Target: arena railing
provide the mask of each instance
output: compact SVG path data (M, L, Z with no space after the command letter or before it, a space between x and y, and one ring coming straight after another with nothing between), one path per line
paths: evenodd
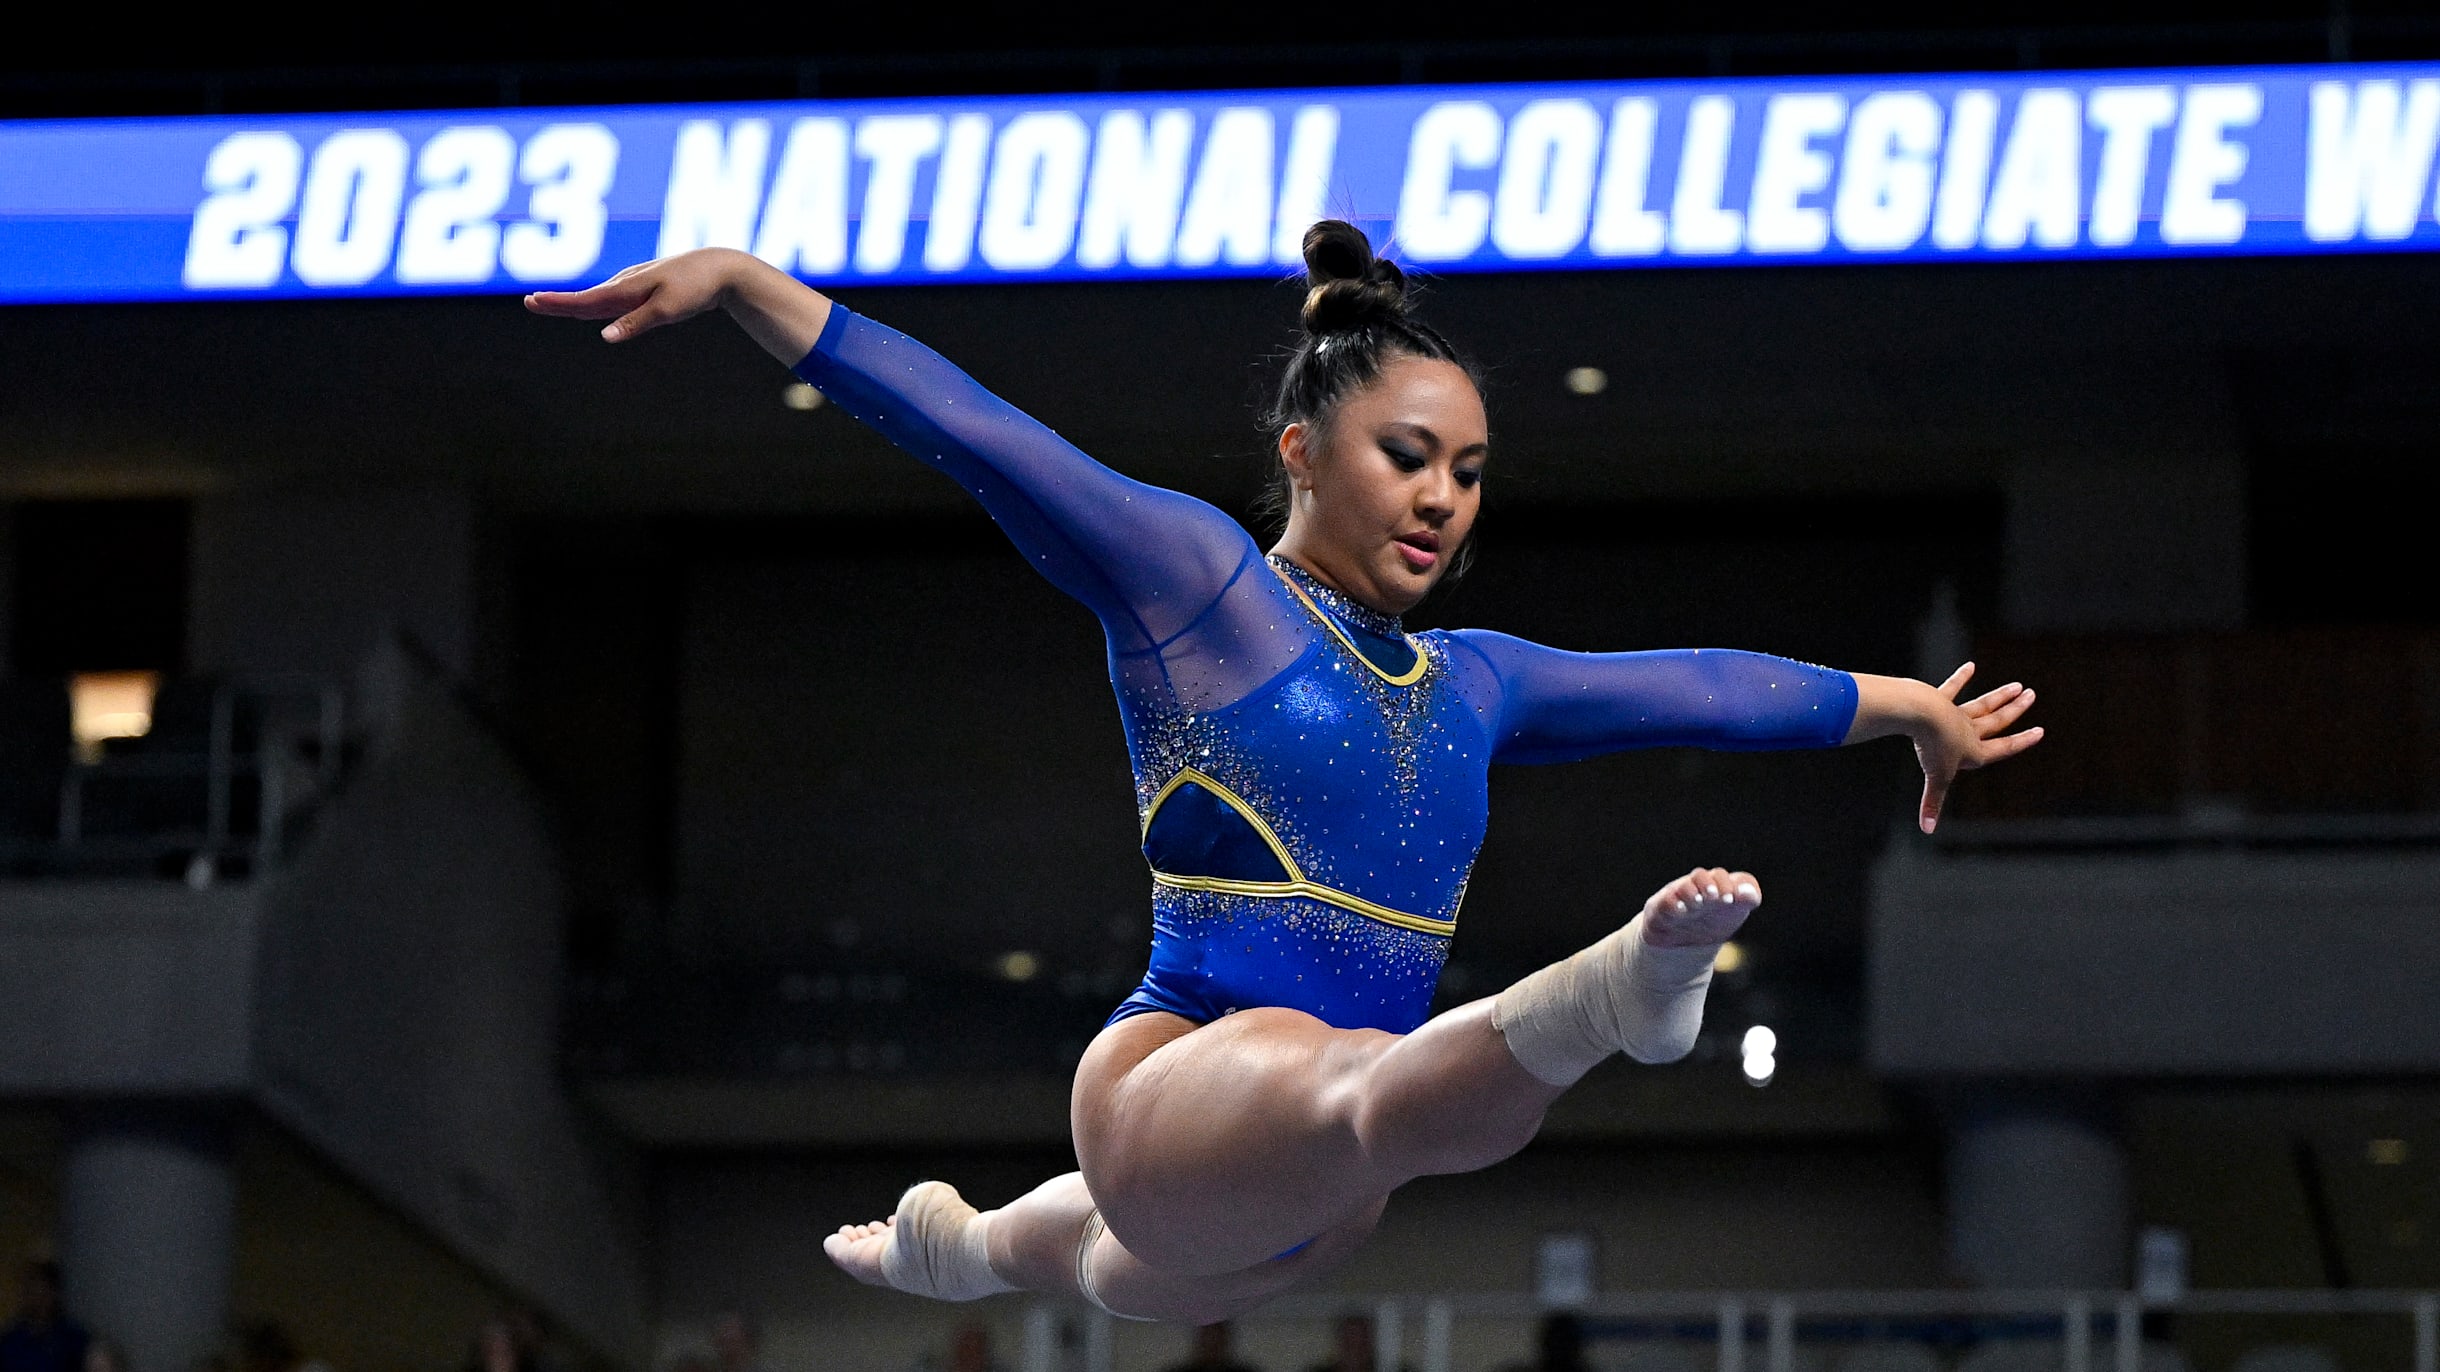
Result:
M2153 1300L2125 1291L1731 1291L1604 1294L1568 1308L1592 1345L1619 1342L1672 1346L1685 1355L1670 1365L1727 1372L1798 1372L1823 1365L1818 1355L1825 1347L1912 1345L1927 1350L1918 1367L1969 1367L1993 1344L2039 1345L2035 1359L2004 1363L2012 1368L2040 1365L2066 1372L2152 1372L2189 1366L2174 1342L2145 1339L2146 1317L2354 1317L2396 1322L2411 1351L2410 1372L2440 1372L2440 1290L2193 1290L2173 1300ZM1371 1320L1377 1368L1452 1372L1457 1330L1467 1320L1497 1320L1528 1326L1554 1312L1528 1292L1492 1292L1381 1296L1312 1292L1283 1297L1235 1323L1248 1335L1267 1325L1293 1323L1321 1330L1354 1314ZM1028 1308L1019 1372L1051 1372L1080 1358L1085 1372L1114 1372L1114 1320L1104 1313L1041 1300ZM1530 1365L1529 1349L1518 1347L1518 1366Z
M320 678L258 677L211 684L205 727L198 737L165 737L153 746L76 760L66 769L59 802L55 853L73 865L80 857L142 862L167 854L186 854L189 883L209 883L231 859L241 859L252 872L267 872L283 860L302 806L336 791L343 765L347 724L344 691ZM138 788L175 795L177 822L136 824L129 832L96 832L89 822L93 792L100 787ZM198 800L200 825L184 822Z

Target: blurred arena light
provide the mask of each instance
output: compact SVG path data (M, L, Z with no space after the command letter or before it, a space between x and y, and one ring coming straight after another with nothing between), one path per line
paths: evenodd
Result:
M151 730L153 708L159 685L159 673L148 671L78 673L71 680L71 728L79 755L89 761L98 757L106 740L142 737Z
M802 412L816 410L825 403L825 398L817 388L805 382L795 382L784 387L782 395L783 404L789 409Z
M1041 961L1036 953L1024 950L1014 950L1002 954L995 962L995 969L1002 978L1012 982L1028 982L1041 971Z
M1725 974L1735 973L1744 967L1747 961L1746 951L1734 939L1723 943L1715 956L1714 973Z
M1599 368L1590 366L1579 366L1569 370L1565 375L1564 380L1567 389L1575 395L1588 397L1600 394L1607 388L1608 380L1606 372Z
M1767 1085L1776 1073L1775 1054L1777 1039L1775 1032L1766 1026L1757 1025L1749 1028L1742 1041L1743 1073L1750 1084L1758 1087Z

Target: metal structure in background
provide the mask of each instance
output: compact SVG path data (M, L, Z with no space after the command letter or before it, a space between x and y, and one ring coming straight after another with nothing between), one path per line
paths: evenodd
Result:
M2409 1290L2222 1290L2191 1292L2173 1303L2151 1302L2121 1291L1684 1292L1606 1295L1576 1312L1592 1340L1670 1347L1685 1355L1666 1365L1731 1372L1793 1372L1820 1364L1799 1355L1808 1346L1912 1345L1921 1348L2037 1345L2061 1372L2180 1372L2188 1365L2172 1345L2144 1340L2142 1326L2146 1315L2356 1317L2400 1321L2412 1342L2411 1372L2440 1372L2440 1292ZM1354 1311L1373 1319L1376 1367L1451 1372L1453 1336L1461 1319L1529 1321L1550 1313L1527 1292L1354 1298L1311 1293L1284 1298L1236 1322L1241 1328L1278 1323L1326 1323ZM1095 1309L1077 1313L1058 1303L1037 1302L1027 1310L1020 1372L1063 1372L1062 1344L1082 1356L1068 1363L1084 1372L1111 1372L1111 1317Z
M345 760L347 711L341 688L316 678L252 678L211 687L207 732L200 738L147 739L156 746L115 752L70 765L61 789L55 858L70 866L93 862L146 866L185 856L189 884L209 884L236 858L254 875L274 870L286 854L292 822L339 787ZM89 821L97 788L142 793L138 822L95 832Z
M2340 3L2323 19L1972 27L1839 32L1698 33L1556 39L1061 47L883 54L268 66L203 70L12 75L0 95L0 117L23 118L509 107L645 101L849 98L914 94L1185 90L1235 87L1412 84L1431 82L1797 75L1825 72L2026 70L2164 65L2202 60L2261 63L2384 61L2440 57L2440 20L2417 15L2362 16Z

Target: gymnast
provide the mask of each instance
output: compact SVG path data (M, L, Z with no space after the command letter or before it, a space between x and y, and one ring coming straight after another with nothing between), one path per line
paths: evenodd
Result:
M1219 509L1105 468L911 338L859 316L744 252L711 248L633 267L589 290L529 295L534 312L601 321L613 344L718 307L831 401L971 491L1033 567L1100 619L1133 768L1156 925L1147 974L1082 1056L1072 1087L1072 1131L1080 1168L986 1213L937 1180L912 1186L887 1220L845 1226L824 1240L827 1254L857 1280L946 1301L1020 1290L1078 1297L1121 1317L1207 1323L1237 1315L1345 1263L1373 1230L1393 1190L1416 1177L1483 1169L1523 1147L1557 1096L1611 1053L1664 1063L1692 1049L1716 952L1761 900L1750 873L1701 867L1666 884L1607 937L1493 996L1426 1019L1487 819L1488 768L1668 745L1743 750L1833 746L1900 734L1912 739L1926 780L1918 822L1929 832L1955 774L2022 752L2041 730L2010 731L2035 697L2014 683L1960 704L1971 663L1937 687L1729 650L1569 653L1479 629L1406 634L1399 621L1464 557L1481 498L1489 431L1476 376L1442 336L1411 314L1404 275L1347 222L1322 221L1306 234L1303 328L1271 414L1288 516L1268 555Z

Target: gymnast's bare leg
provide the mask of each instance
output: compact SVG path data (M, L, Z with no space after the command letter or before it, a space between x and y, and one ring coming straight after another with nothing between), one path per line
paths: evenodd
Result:
M1504 993L1437 1016L1409 1035L1335 1029L1300 1011L1248 1009L1204 1026L1157 1012L1120 1021L1101 1033L1079 1066L1071 1104L1081 1171L1054 1179L1004 1208L976 1215L937 1182L912 1190L892 1220L845 1227L825 1241L830 1257L857 1279L957 1299L1015 1289L1081 1297L1125 1316L1204 1323L1233 1316L1345 1263L1372 1231L1393 1189L1420 1176L1480 1170L1515 1153L1534 1136L1549 1105L1605 1052L1624 1050L1645 1061L1672 1060L1691 1048L1711 956L1760 902L1759 885L1749 873L1701 868L1664 886L1624 930ZM1624 1030L1549 1021L1607 1014Z

